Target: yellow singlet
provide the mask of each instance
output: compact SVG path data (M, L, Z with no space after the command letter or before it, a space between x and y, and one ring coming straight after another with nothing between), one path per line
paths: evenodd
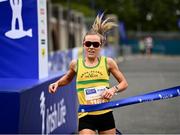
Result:
M93 67L87 67L84 62L84 60L83 58L79 58L77 62L77 70L76 87L78 95L78 99L80 104L97 104L101 103L108 102L108 100L101 97L102 92L108 87L109 87L109 74L107 68L107 58L103 56L101 56L97 65ZM79 113L78 116L80 118L88 114L91 115L97 115L106 113L112 110L101 110L103 111L87 112L83 113Z

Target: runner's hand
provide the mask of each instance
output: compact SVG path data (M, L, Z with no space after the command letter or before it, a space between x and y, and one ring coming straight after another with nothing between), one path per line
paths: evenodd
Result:
M107 99L110 100L115 94L115 89L113 88L111 88L106 90L102 93L102 97Z
M55 93L56 92L58 87L58 83L55 82L55 83L50 84L49 87L49 93Z

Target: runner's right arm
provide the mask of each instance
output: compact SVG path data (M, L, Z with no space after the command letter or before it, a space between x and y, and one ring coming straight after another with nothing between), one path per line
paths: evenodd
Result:
M68 84L71 82L76 73L76 68L77 60L72 60L70 64L69 69L65 75L55 82L49 85L49 93L55 93L56 92L58 87L67 85Z

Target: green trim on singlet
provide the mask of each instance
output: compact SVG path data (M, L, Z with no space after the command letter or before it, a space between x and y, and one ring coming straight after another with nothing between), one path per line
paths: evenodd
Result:
M79 88L78 87L77 92L81 92L84 91L84 88Z
M79 66L79 60L77 58L76 70L76 76L78 74Z
M105 79L96 79L94 80L90 80L82 81L78 81L77 84L87 84L92 83L105 82L109 82L109 80Z
M108 72L107 61L107 57L105 57L105 64L106 70L108 75L110 75L109 70Z
M94 66L90 67L85 65L85 60L86 59L82 58L82 62L84 67L90 69L98 67L101 61L101 58L102 57L98 58L98 64Z

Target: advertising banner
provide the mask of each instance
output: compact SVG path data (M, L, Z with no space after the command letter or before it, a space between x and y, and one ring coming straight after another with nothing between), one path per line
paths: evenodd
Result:
M43 78L48 76L47 55L48 57L47 48L47 37L46 6L46 0L0 0L0 57L0 61L1 65L0 70L0 77L13 78Z
M75 84L75 79L68 85L64 87L59 88L55 94L50 94L48 91L48 85L53 82L59 79L59 76L55 77L50 76L47 80L43 81L32 79L0 79L0 95L0 109L1 107L0 116L0 134L70 134L77 133L78 121L77 115L78 105ZM8 84L12 85L8 87ZM59 72L55 74L60 74Z

